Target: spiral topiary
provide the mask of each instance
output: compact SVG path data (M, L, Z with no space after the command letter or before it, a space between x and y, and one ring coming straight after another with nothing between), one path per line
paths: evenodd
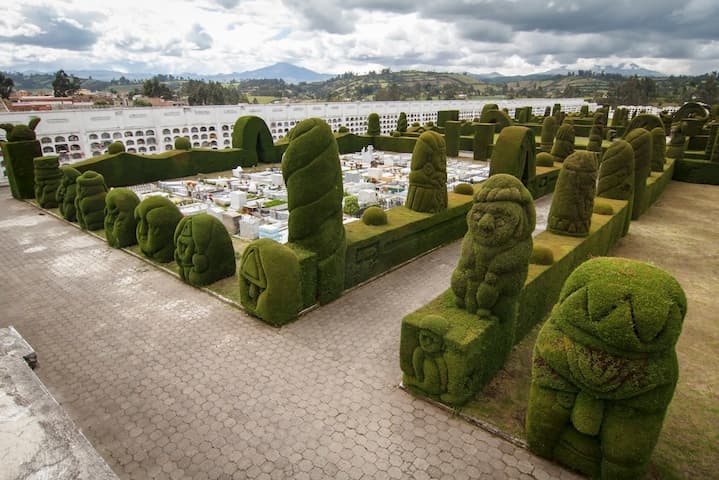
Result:
M464 195L473 195L474 193L474 189L471 184L467 183L459 183L454 186L453 191L454 193Z
M204 212L182 218L176 228L174 235L174 258L180 270L180 276L185 282L194 286L202 286L211 284L223 278L234 276L236 272L235 254L231 238L228 231L220 220Z
M108 190L102 175L89 169L76 178L77 190L75 201L75 205L78 223L81 228L93 231L104 228L104 220L105 198Z
M580 237L589 235L594 198L596 190L597 168L597 157L595 153L586 151L576 151L568 157L563 164L556 185L548 218L547 230L555 234Z
M652 265L629 259L601 257L584 262L566 279L557 304L540 331L533 350L531 384L526 419L527 440L531 450L538 455L558 461L591 477L609 480L636 479L644 477L678 378L678 367L675 346L680 334L687 307L686 297L679 283L668 273Z
M567 123L561 125L557 131L555 140L551 152L555 162L563 162L566 157L573 153L575 148L574 144L575 140L575 134L573 126Z
M123 142L119 141L115 141L108 146L108 151L107 149L108 154L116 154L121 153L126 151Z
M587 150L595 152L601 152L602 148L602 143L604 135L604 117L603 113L599 112L594 114L592 127L590 133L587 148Z
M416 143L413 151L411 163L411 171L409 177L409 187L405 207L420 212L437 213L446 209L448 200L447 193L447 166L445 142L443 136L433 131L428 131L421 134Z
M174 149L177 150L190 150L191 148L191 143L189 138L187 137L176 137L174 143Z
M625 139L631 144L634 151L634 198L632 214L632 219L638 219L644 208L644 199L646 188L646 181L650 174L651 170L652 148L653 146L650 132L642 128L633 129Z
M396 130L401 133L403 133L407 131L408 126L407 117L405 112L400 112L397 122L397 126Z
M664 128L660 126L650 130L652 144L651 171L659 172L663 172L664 168L666 152L666 138Z
M123 248L137 243L136 231L137 227L137 221L134 215L135 208L139 205L140 200L135 192L127 188L114 188L105 196L104 225L105 235L109 245L115 248Z
M311 118L303 121L295 126L288 136L289 144L282 161L282 171L288 194L289 222L289 242L294 243L316 254L318 261L318 288L317 297L320 303L324 304L338 297L344 289L344 268L346 244L342 213L343 186L338 147L330 128L321 118Z
M75 204L77 190L76 179L82 174L73 167L67 166L60 167L63 176L57 191L57 197L60 214L67 220L73 222L77 220Z
M380 118L377 113L370 113L367 120L367 135L376 136L381 134Z
M555 117L551 116L546 116L543 121L541 132L541 139L540 150L543 152L551 152L554 141L554 138L557 132L557 126Z
M375 225L373 226L383 225L387 224L387 217L386 213L382 208L375 206L369 206L363 213L362 218L362 222L367 225Z
M142 200L135 209L134 214L137 223L136 238L142 254L156 262L165 263L172 261L174 256L174 233L182 215L177 206L167 198L160 196L149 196Z
M62 182L63 174L59 167L59 157L55 155L51 156L39 157L33 160L34 168L35 198L41 208L53 208L58 206L57 192Z

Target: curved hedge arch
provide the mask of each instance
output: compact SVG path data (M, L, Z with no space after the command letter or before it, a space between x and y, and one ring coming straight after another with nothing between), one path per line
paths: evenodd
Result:
M629 133L633 130L637 128L643 128L650 131L658 127L664 129L664 124L659 116L651 114L639 114L631 120L624 133L622 138L626 138Z
M255 164L260 163L274 163L279 161L275 150L272 136L269 129L263 119L256 116L249 115L240 117L236 122L233 128L232 137L232 147L243 149L249 152Z
M672 122L677 122L692 116L695 118L706 118L709 113L706 107L701 104L697 102L687 102L678 109L674 114L672 118Z
M493 150L490 162L490 176L501 173L508 174L520 179L525 186L534 179L536 172L536 147L534 133L530 128L518 126L508 126L501 131Z
M506 127L512 126L513 122L511 118L502 110L490 110L486 112L482 112L482 117L484 120L480 123L491 123L495 124L495 132L499 133Z

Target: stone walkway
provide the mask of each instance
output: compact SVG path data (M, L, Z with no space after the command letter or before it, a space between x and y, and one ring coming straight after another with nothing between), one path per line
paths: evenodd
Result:
M25 203L10 199L8 189L0 189L0 295L1 327L13 324L39 355L37 374L120 478L265 479L507 478L514 479L575 478L572 474L399 389L398 341L401 318L446 289L458 256L458 241L351 292L332 304L312 312L287 327L277 330L133 257Z

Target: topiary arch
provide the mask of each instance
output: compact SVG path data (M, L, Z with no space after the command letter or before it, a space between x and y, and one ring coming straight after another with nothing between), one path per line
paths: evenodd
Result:
M536 150L534 134L532 130L526 127L516 126L508 126L501 131L493 150L490 162L490 176L501 173L512 175L521 180L525 186L534 179L536 172Z
M246 150L249 152L254 164L261 163L274 163L280 161L277 157L271 133L263 119L259 117L249 115L240 117L236 122L233 129L232 138L232 147Z

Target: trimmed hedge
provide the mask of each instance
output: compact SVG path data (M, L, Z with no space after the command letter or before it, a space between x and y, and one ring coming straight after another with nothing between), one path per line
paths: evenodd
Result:
M548 217L547 230L555 234L582 237L589 234L596 188L597 172L597 153L586 151L577 151L566 158L562 166L555 189Z
M473 195L474 193L474 189L471 184L465 183L460 183L456 185L455 185L453 189L453 192L457 194L464 195Z
M53 208L58 206L57 192L62 182L63 174L59 167L59 157L55 155L33 158L34 168L35 197L40 207L45 208Z
M537 154L535 160L536 166L549 167L554 167L554 157L549 153L542 151Z
M537 454L555 460L594 478L611 479L641 479L645 474L678 378L678 364L674 347L679 337L687 307L686 297L680 285L671 275L655 266L633 260L617 258L597 258L584 263L572 273L563 286L558 303L539 333L532 357L532 380L526 419L527 437L530 449Z
M490 177L497 174L509 174L519 179L525 186L529 186L536 174L536 147L534 134L529 128L520 126L510 126L501 131L492 152L490 163Z
M382 208L375 206L370 206L363 212L362 217L362 222L366 225L378 226L379 225L386 225L388 221L386 212Z
M541 134L541 139L540 150L543 152L551 152L553 146L554 140L557 130L557 126L555 117L551 116L546 116L543 121L542 125Z
M122 248L137 244L137 220L134 215L135 208L139 205L140 200L133 190L126 188L114 188L105 196L104 224L105 236L109 245L115 248Z
M652 143L651 171L659 172L663 172L666 155L666 139L665 132L663 127L656 127L650 131Z
M412 154L411 167L408 192L405 206L411 210L434 213L441 212L447 208L447 165L445 141L441 134L431 131L425 131L418 139Z
M76 191L75 206L78 223L81 228L93 231L102 229L104 226L104 219L105 199L107 192L107 187L101 174L93 171L86 171L76 178Z
M486 161L490 155L490 148L494 140L494 131L495 129L494 124L488 123L476 123L475 132L472 140L473 160Z
M59 207L59 211L63 218L71 222L75 222L77 219L77 212L75 206L75 202L77 190L76 180L81 174L79 171L72 167L68 166L62 166L60 168L63 175L60 186L58 187L57 196Z
M398 117L396 129L398 132L403 133L407 131L408 125L407 117L405 112L400 112L399 116Z
M367 120L367 135L372 136L376 136L381 135L380 116L376 113L370 113Z
M446 127L447 121L452 121L459 122L459 110L439 110L437 118L437 126L441 128Z
M646 182L651 172L652 150L653 145L650 132L642 128L636 128L629 133L624 139L631 144L634 152L634 199L632 207L632 220L636 220L646 210L647 206L643 204L645 197Z
M22 141L8 141L2 143L2 148L6 174L10 187L12 196L17 199L35 199L34 170L33 158L42 157L42 149L39 141L35 140L24 140Z
M459 154L460 132L461 122L449 120L445 122L445 133L446 155L452 157L457 157Z
M174 233L174 258L179 268L180 277L187 283L194 286L202 286L211 284L223 278L234 276L236 272L235 252L230 235L221 221L215 217L204 212L182 218L178 224Z
M682 159L675 161L675 168L673 178L675 180L692 183L704 184L719 185L719 163L693 159Z
M136 236L140 249L144 256L157 262L164 263L172 261L174 257L174 233L178 224L183 217L177 206L167 198L160 196L148 196L135 208L134 215L137 222Z
M249 156L249 164L254 165L261 163L278 163L281 158L281 152L278 148L274 146L272 136L266 124L262 118L250 115L240 117L236 122L233 128L232 137L232 147L236 149L241 149L246 151Z

